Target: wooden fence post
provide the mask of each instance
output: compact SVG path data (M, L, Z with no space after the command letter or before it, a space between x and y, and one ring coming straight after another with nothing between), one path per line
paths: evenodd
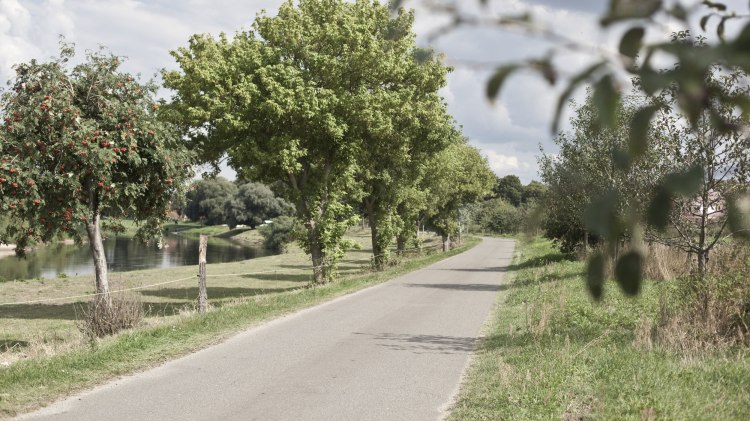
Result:
M202 313L206 312L208 307L206 285L206 259L207 239L207 235L200 235L199 244L199 294L198 298L199 312Z

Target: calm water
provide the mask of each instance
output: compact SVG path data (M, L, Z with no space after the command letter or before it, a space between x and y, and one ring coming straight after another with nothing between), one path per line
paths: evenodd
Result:
M198 237L167 235L164 239L165 248L159 249L154 245L147 245L127 237L110 237L103 242L110 271L117 272L154 268L164 268L198 264ZM94 274L94 269L89 248L85 243L81 248L71 245L58 244L40 248L30 254L24 259L19 259L14 256L0 258L0 280L43 278L53 278L62 273L72 276ZM224 239L210 237L207 249L207 263L217 263L244 260L265 255L262 248L250 247L240 242Z

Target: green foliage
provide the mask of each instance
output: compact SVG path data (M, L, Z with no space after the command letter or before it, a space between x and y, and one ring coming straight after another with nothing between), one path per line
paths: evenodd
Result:
M226 223L228 218L225 212L225 203L238 193L238 187L233 183L221 177L193 181L186 194L186 205L184 211L185 215L192 221L201 221L208 225L218 225Z
M265 225L260 228L260 231L264 238L263 247L278 253L282 253L286 251L289 243L293 242L295 239L296 224L294 218L284 215L282 215L274 219L272 223Z
M519 232L524 226L526 214L526 208L521 208L514 206L503 199L499 198L484 201L475 205L472 214L473 223L477 225L477 228L483 232L499 234L514 234Z
M446 239L458 233L458 222L459 210L462 205L474 202L488 195L496 178L490 169L486 160L477 149L469 145L464 138L457 141L439 154L428 163L423 186L429 193L430 207L427 211L428 218L439 234Z
M497 177L496 185L492 188L493 195L498 198L505 200L512 205L517 207L523 202L524 194L524 188L518 176L514 175L508 175L502 178Z
M8 225L0 237L1 242L16 242L19 254L29 244L68 235L81 242L81 227L103 214L113 218L130 218L140 224L139 234L143 237L158 235L173 195L178 194L189 175L192 156L185 151L175 127L158 120L154 98L157 87L153 84L141 84L129 74L120 72L121 58L102 52L89 52L82 63L74 66L70 62L74 57L73 47L63 44L59 58L43 63L33 61L16 65L16 74L2 98L3 134L0 140L0 209L19 223Z
M170 117L181 124L204 160L215 162L226 152L230 164L244 177L270 183L280 180L286 184L286 197L296 208L296 217L307 232L299 237L302 246L311 253L314 267L333 267L344 246L342 235L356 219L353 206L365 196L362 184L374 180L388 185L410 163L406 152L414 145L415 130L401 131L421 124L420 118L440 112L441 106L434 93L444 82L445 69L434 59L416 64L411 14L402 11L392 17L388 8L377 3L336 0L304 0L282 4L276 16L258 15L251 31L238 32L230 41L224 36L194 35L187 46L172 52L181 70L163 73L165 86L177 91L170 106ZM385 154L382 160L397 172L381 171L360 158L369 152L367 148ZM316 282L323 282L323 270L316 272Z
M293 206L281 198L277 198L272 190L267 186L261 183L252 182L240 185L237 191L233 197L227 199L224 204L224 211L226 218L226 222L231 229L240 224L247 225L254 228L262 224L266 220L272 219L282 215L289 215L293 214L294 210Z

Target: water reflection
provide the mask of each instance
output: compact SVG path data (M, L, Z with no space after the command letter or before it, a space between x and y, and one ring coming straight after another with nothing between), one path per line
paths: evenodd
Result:
M178 235L166 235L164 241L165 248L159 249L153 244L146 244L128 237L110 237L103 242L110 270L116 272L154 268L163 268L188 265L198 265L198 238ZM57 244L37 249L24 259L19 259L13 256L0 259L0 280L43 278L53 278L62 273L72 276L93 274L94 270L91 256L88 246L79 247L63 244ZM207 250L207 263L217 263L244 260L264 255L264 250L256 247L249 247L245 244L227 239L209 237L209 244Z

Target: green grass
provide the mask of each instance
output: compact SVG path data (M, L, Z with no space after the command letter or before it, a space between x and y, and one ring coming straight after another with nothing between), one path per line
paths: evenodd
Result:
M449 419L453 420L556 419L750 419L750 360L745 349L732 349L692 355L681 354L656 346L650 350L637 344L635 332L642 318L656 319L659 299L671 285L667 282L658 284L647 282L641 296L637 298L624 297L613 282L608 282L605 299L599 304L593 303L585 292L582 275L584 264L565 260L547 241L518 242L517 257L505 279L507 287L500 295L477 355L470 368Z
M275 266L279 271L276 282L289 282L290 287L269 291L249 291L245 285L236 287L239 291L220 296L209 287L220 279L226 282L233 277L209 279L208 298L213 307L207 314L201 315L191 311L182 311L168 317L151 318L144 327L101 340L92 346L79 346L47 356L39 356L19 361L0 369L0 416L11 416L34 409L67 395L106 381L114 377L145 369L190 352L219 342L237 332L264 321L389 280L398 275L412 271L461 252L477 244L478 239L469 239L464 246L448 253L435 253L404 259L400 264L375 273L364 270L361 262L368 262L369 256L365 250L353 251L348 257L359 256L348 270L344 264L341 280L317 288L302 288L308 278L298 278L299 273L283 272L308 264L306 257L298 251L287 255L273 256L231 264L209 265L208 274L230 274L246 265L245 269ZM59 308L25 309L27 316L15 308L3 318L19 317L20 325L15 327L16 335L22 335L30 320L50 320L72 324L75 316L69 306L64 315ZM168 291L157 295L166 307L168 300L175 300L179 304L195 305L193 291ZM147 282L159 278L179 278L183 271L194 274L195 268L145 271L139 273ZM352 238L366 239L366 232L351 232ZM13 345L13 338L5 338L5 345ZM239 278L235 282L247 282L247 279ZM225 286L225 292L231 291L231 287Z

